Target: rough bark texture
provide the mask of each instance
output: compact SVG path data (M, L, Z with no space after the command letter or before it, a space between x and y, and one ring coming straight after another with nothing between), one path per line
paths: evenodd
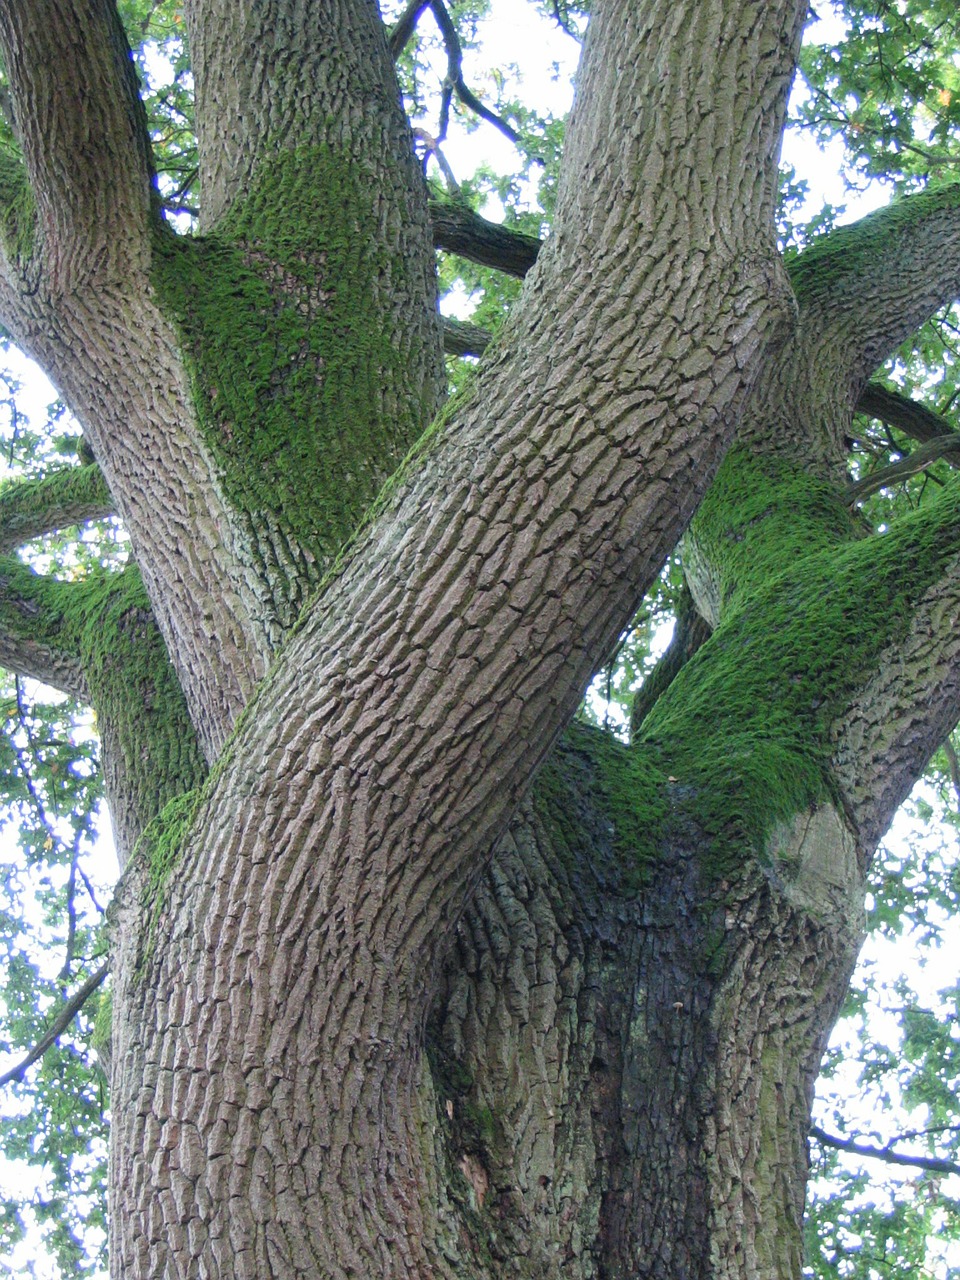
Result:
M802 254L787 276L775 252L771 218L779 138L806 5L795 0L597 1L591 19L551 237L512 264L525 291L470 387L434 421L442 362L427 211L379 17L368 0L187 5L197 91L204 233L180 239L156 220L147 144L111 4L45 0L0 11L23 156L0 158L4 245L0 320L49 366L82 420L140 566L89 584L48 583L12 559L0 566L0 659L88 697L98 709L112 806L129 863L114 907L112 1265L116 1277L671 1277L798 1278L809 1106L817 1065L858 948L865 874L884 823L960 707L955 493L875 538L847 503L841 447L865 381L885 354L960 286L930 247L956 255L960 202L952 190L914 198ZM582 691L696 512L682 551L691 599L675 646L638 700L630 747L569 724ZM103 508L99 479L81 469L0 500L0 548ZM442 229L436 237L502 263L508 241L474 224ZM97 85L89 139L70 131L85 84ZM62 45L57 88L46 64Z

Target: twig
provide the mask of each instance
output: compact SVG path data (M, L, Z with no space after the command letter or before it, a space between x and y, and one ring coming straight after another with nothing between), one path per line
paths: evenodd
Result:
M0 1086L21 1080L31 1065L40 1059L51 1046L57 1041L92 994L104 981L109 971L109 962L105 962L95 973L91 975L70 1000L66 1002L46 1033L18 1064L0 1077Z
M960 806L960 760L949 736L943 743L943 749L947 759L952 783L957 800L958 806Z
M412 132L415 139L423 144L427 154L433 155L443 175L449 193L456 198L462 198L461 190L456 178L439 145L440 139L435 138L422 128L414 128Z
M960 1163L936 1157L910 1156L891 1150L889 1146L878 1147L845 1139L829 1134L815 1125L810 1127L809 1134L823 1144L842 1151L877 1159L893 1165L919 1168L932 1172L948 1174L960 1174Z

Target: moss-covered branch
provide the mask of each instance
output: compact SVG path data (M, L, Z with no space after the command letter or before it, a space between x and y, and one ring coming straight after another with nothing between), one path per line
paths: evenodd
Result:
M104 518L114 513L114 506L101 471L95 463L81 467L66 467L38 480L18 480L0 488L0 555L8 553L30 540L69 526Z
M121 862L127 856L140 833L170 800L198 786L207 772L181 692L135 564L120 572L97 573L79 582L66 582L39 575L12 556L0 559L0 665L60 689L94 707L102 744L104 778Z
M88 700L89 691L82 664L76 620L80 617L86 595L84 584L59 581L36 573L13 557L0 555L0 665L18 674L39 680L80 699Z
M885 358L939 308L960 296L960 183L903 198L849 226L840 227L816 241L789 265L790 277L800 305L804 328L818 336L821 343L839 349L853 398Z

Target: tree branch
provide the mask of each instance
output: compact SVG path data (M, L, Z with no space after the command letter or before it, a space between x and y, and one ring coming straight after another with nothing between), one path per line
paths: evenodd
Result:
M85 584L59 581L36 573L12 556L1 556L0 561L0 665L17 674L38 680L80 699L88 698L88 688L81 664L79 637L75 623L79 620L82 596L87 589Z
M388 40L391 55L395 61L400 55L413 35L420 17L429 5L430 0L411 0L391 31Z
M872 493L913 476L940 459L950 461L952 465L960 464L960 433L954 432L951 438L940 436L930 440L898 461L866 476L851 485L845 495L845 501L850 505L860 501Z
M861 386L890 353L938 309L960 296L960 184L907 196L849 226L837 228L800 254L788 268L806 328L816 333L830 367L848 377L853 394L858 396Z
M446 354L457 356L480 356L489 344L493 335L487 330L479 326L444 316L442 317L444 350Z
M463 257L478 264L493 267L519 278L524 277L536 260L542 246L541 240L487 220L463 205L446 201L430 200L429 209L435 246Z
M455 25L442 0L428 0L441 34L448 56L447 84L452 87L464 104L500 131L511 141L518 145L521 141L521 135L501 117L484 105L465 84L462 72L462 49Z
M74 995L65 1003L49 1028L33 1048L12 1068L0 1076L0 1087L21 1080L30 1066L40 1059L64 1032L93 993L101 986L110 971L110 965L107 961L87 979Z
M918 401L871 381L864 388L859 397L856 408L858 412L880 420L921 442L958 435L949 421Z
M64 468L38 480L19 480L0 489L0 554L7 554L30 540L69 526L107 517L115 513L115 508L99 466L92 465Z
M910 1156L891 1150L890 1145L879 1147L842 1138L828 1133L817 1126L811 1126L809 1134L822 1144L838 1150L879 1160L892 1165L918 1168L933 1172L948 1174L960 1174L960 1163L936 1157Z
M36 206L45 275L54 293L65 292L93 274L122 272L145 252L151 205L152 163L146 120L125 35L113 0L10 0L0 8L0 42L27 172Z

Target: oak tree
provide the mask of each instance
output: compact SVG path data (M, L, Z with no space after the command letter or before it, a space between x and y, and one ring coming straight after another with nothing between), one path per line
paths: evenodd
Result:
M947 181L953 116L903 177L902 199L785 257L776 240L777 160L808 6L798 0L595 0L564 141L552 225L545 241L489 226L458 199L431 203L394 66L428 6L451 59L443 93L496 116L464 84L455 22L442 3L409 4L389 27L371 1L190 0L182 10L189 51L191 161L149 118L115 0L5 0L0 10L6 125L0 157L0 323L48 372L84 431L76 463L17 481L0 502L0 662L94 708L107 798L124 870L111 910L111 1268L116 1277L799 1276L812 1086L862 939L867 874L891 816L960 716L960 490L948 482L904 515L871 521L863 499L956 450L950 421L870 380L885 360L960 293L960 187ZM679 546L675 640L636 697L629 743L572 720L586 686ZM495 338L443 327L437 310L436 245L525 279ZM129 562L72 574L40 573L13 554L27 539L114 511L129 535ZM867 167L918 145L867 86L845 121ZM925 443L893 469L848 466L862 411ZM877 6L860 35L915 21L956 25L951 5ZM443 344L486 350L475 374L447 399ZM928 72L900 87L951 112L953 88ZM836 66L821 67L810 120L823 123ZM197 221L185 232L168 213L187 204Z

